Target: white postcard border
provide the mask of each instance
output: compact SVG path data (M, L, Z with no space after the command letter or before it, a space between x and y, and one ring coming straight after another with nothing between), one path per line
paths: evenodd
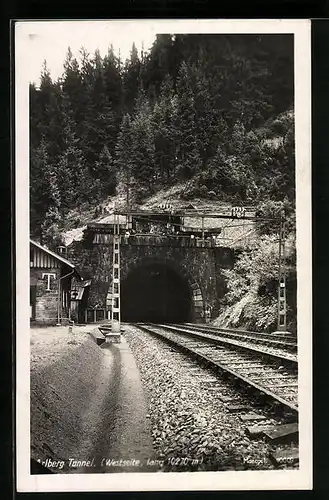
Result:
M111 22L122 23L123 29L130 29L136 22L151 23L156 33L293 33L295 40L295 119L296 141L296 202L297 224L297 273L299 380L300 469L291 471L257 471L170 473L135 473L30 475L30 374L29 303L29 93L29 82L27 77L29 61L29 34L48 22L56 22L60 31L61 21L18 21L15 27L15 148L16 162L15 169L16 213L16 428L17 488L18 492L112 491L239 490L292 490L312 488L312 291L311 170L311 23L307 20L154 20L145 21L124 20ZM102 23L106 21L92 21Z

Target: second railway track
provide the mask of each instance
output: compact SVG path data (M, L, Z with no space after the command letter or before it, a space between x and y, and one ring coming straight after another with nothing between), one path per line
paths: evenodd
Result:
M222 337L198 325L160 325L139 323L135 326L159 338L214 369L226 374L250 388L254 389L268 399L298 415L298 389L297 356L293 353L282 350L282 346L278 349L271 347L255 345L247 341L241 341L241 337Z
M279 333L264 333L247 331L238 329L218 327L212 325L187 323L182 325L172 325L175 326L183 326L189 329L203 332L229 339L229 338L244 342L248 342L252 344L270 348L274 351L286 353L288 352L297 353L297 340L295 336L291 334Z

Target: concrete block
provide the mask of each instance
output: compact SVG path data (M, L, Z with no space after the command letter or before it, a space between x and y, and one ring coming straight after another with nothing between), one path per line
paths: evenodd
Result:
M98 344L96 345L100 345L104 343L106 339L105 335L102 333L98 327L96 327L90 332L89 332L94 341Z
M271 427L265 430L264 431L264 435L273 441L277 442L291 440L296 440L298 436L298 423L292 423L288 424L283 424Z
M264 433L264 427L263 427L256 425L255 426L251 426L246 428L246 433L249 437L250 439L254 439L262 437Z
M205 378L199 377L201 383L205 385L210 384L215 384L219 382L220 381L216 378Z
M234 401L234 398L230 396L223 395L219 395L218 398L219 399L223 402L226 403Z
M250 413L248 414L239 416L242 421L256 421L265 420L266 418L265 416L256 414L254 413Z
M102 324L104 325L100 325L97 327L102 334L105 335L112 332L111 325L112 324Z
M121 335L119 334L106 334L106 342L107 344L112 343L121 343Z
M245 404L229 404L231 405L227 405L227 409L232 413L243 411L250 411L250 406Z

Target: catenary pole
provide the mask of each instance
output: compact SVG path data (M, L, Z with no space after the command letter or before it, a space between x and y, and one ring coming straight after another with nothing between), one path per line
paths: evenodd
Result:
M113 245L113 254L112 277L112 297L111 320L111 330L113 334L119 334L120 332L121 313L120 302L120 232L119 215L114 212L114 222Z
M284 212L282 212L280 222L279 247L279 269L278 292L278 308L277 331L280 332L287 332L287 321L286 314L287 310L286 295L286 258L285 249L286 227L286 223L284 217Z

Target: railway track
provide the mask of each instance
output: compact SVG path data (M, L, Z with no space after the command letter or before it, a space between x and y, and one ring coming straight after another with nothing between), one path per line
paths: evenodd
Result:
M134 325L147 332L160 338L174 347L212 368L225 374L246 386L255 390L270 400L294 413L298 414L298 378L297 374L298 366L296 355L278 348L256 345L245 339L243 341L235 336L229 337L215 334L196 325L160 325L139 323Z
M243 351L254 354L256 353L264 358L267 358L271 361L275 360L288 366L290 369L297 368L297 353L292 353L285 349L266 345L255 345L258 344L238 335L233 338L228 337L217 332L212 332L201 330L197 324L194 329L189 326L164 324L166 325L158 325L166 330L188 335L198 339L207 340L212 343L224 345L233 349Z
M219 336L219 337L235 339L239 341L271 347L274 349L281 349L290 352L297 352L297 342L295 336L283 333L267 333L253 332L229 328L215 327L211 325L198 324L198 325L191 323L187 323L182 325L177 325L173 324L169 326L176 326L180 327L183 326L194 331L199 331Z

